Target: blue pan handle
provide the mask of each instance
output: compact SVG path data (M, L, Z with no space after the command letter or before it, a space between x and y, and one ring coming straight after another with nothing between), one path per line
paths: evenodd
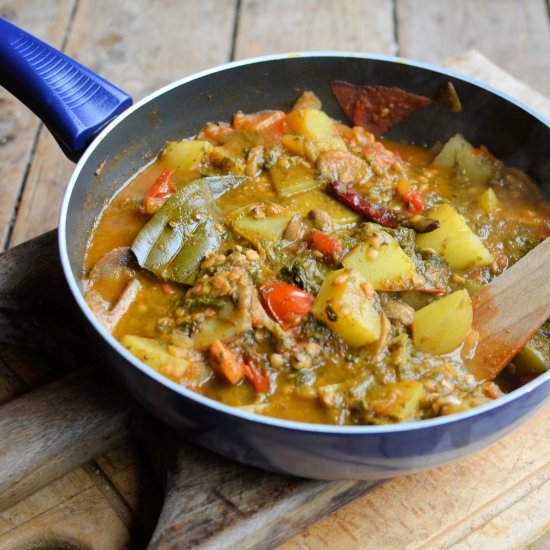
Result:
M132 104L132 98L124 92L85 67L48 45L0 17L0 84L8 90L26 105L44 122L56 139L67 156L72 160L77 160L88 145L105 125Z

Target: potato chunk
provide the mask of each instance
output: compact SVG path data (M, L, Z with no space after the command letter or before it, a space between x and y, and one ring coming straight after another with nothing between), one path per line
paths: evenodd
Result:
M381 322L378 298L371 285L357 271L348 269L341 269L328 274L315 300L312 310L313 315L335 332L349 345L353 347L359 347L374 342L380 338L381 330Z
M455 167L466 175L469 179L477 182L484 183L494 174L494 161L489 154L481 149L475 149L462 135L457 134L448 141L434 160L432 164L436 166Z
M319 110L303 109L299 109L291 112L287 116L287 122L292 131L307 138L328 138L335 135L335 130L334 123L326 113Z
M320 99L313 92L309 91L304 91L298 99L294 104L292 108L293 111L298 110L307 110L311 109L316 110L322 110L322 103Z
M434 355L448 354L462 344L472 324L473 313L471 300L467 291L463 289L452 293L416 311L414 315L412 327L414 344L417 350Z
M285 203L293 210L301 214L306 218L311 210L322 210L330 213L330 215L336 227L347 227L361 220L360 215L354 212L339 202L335 200L321 190L313 190L293 197Z
M210 153L213 147L209 142L197 140L195 141L174 141L166 143L160 157L163 163L175 169L177 173L184 174L198 169L208 161Z
M550 360L548 360L540 350L535 347L528 344L514 357L513 362L516 367L516 374L521 376L538 375L543 373L550 369Z
M369 393L368 400L370 409L379 417L389 417L399 421L409 420L414 417L419 408L421 399L423 395L423 385L417 381L408 380L377 387Z
M499 208L499 202L497 197L493 189L489 188L484 192L482 193L478 199L479 205L484 212L489 213L493 212Z
M171 378L178 378L184 375L190 366L192 359L192 355L179 357L169 353L169 348L166 343L154 339L131 335L124 335L120 343L139 359L162 374Z
M288 151L294 155L305 156L304 145L304 140L303 136L299 135L289 134L285 134L282 138L282 144Z
M378 231L347 254L342 262L345 267L357 270L366 280L372 284L377 291L401 291L418 287L424 282L417 272L414 263L404 252L396 241L388 234L383 231Z
M316 167L320 174L320 177L327 183L335 181L346 184L365 184L372 178L372 170L365 160L351 153L343 151L326 151L319 154L316 163Z
M459 270L490 265L493 263L494 259L477 235L469 228L464 218L448 204L444 204L427 214L430 218L439 220L441 226L433 232L416 235L416 245L420 248L430 248L434 250L444 258L452 269Z
M252 243L255 241L269 241L271 242L280 240L288 224L294 213L281 206L270 203L265 203L256 205L244 207L232 213L226 218L226 222L232 225L233 230Z
M318 188L324 185L323 181L318 179L314 170L310 164L300 157L283 157L274 165L270 169L270 175L279 196L284 197L289 197L309 190Z

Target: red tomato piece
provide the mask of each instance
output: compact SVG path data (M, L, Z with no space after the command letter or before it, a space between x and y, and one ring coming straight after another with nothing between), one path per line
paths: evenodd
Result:
M261 286L260 291L263 304L270 315L285 329L293 328L301 324L306 316L310 313L314 300L313 295L290 284L281 282Z
M425 208L425 201L424 197L421 192L417 190L412 189L404 195L403 200L406 204L409 210L414 213L418 213L422 212Z
M326 259L340 262L343 256L343 243L336 237L320 231L314 231L311 236L310 245L311 248L320 252L324 255Z
M260 368L250 356L245 356L243 365L244 367L244 374L257 392L268 392L270 389L271 381L268 373Z
M176 190L169 178L174 173L175 169L167 169L159 175L145 196L141 208L142 212L147 212L148 210L147 206L150 199L166 199L172 195Z

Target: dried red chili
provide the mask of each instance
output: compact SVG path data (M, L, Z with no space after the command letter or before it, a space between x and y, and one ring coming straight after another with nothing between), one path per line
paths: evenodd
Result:
M335 198L356 212L362 215L368 219L384 227L395 228L401 225L412 229L420 233L426 233L435 230L440 226L439 221L428 218L419 214L412 215L391 209L370 199L357 191L351 186L347 186L336 181L329 183L328 189Z

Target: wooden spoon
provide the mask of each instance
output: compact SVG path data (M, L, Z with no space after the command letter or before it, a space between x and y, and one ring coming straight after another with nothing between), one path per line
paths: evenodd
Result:
M492 380L522 348L533 334L550 316L550 236L496 279L473 296L473 331L478 336L474 354L471 360L472 371L478 380Z

